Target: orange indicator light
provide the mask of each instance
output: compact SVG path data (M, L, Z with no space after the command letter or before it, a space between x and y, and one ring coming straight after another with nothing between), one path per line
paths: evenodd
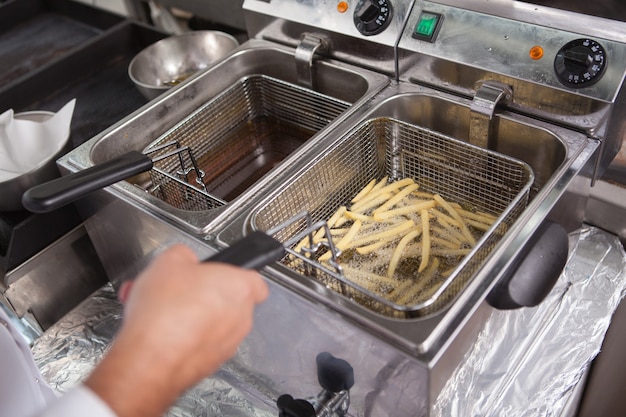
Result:
M337 11L340 13L345 13L348 9L349 6L347 2L345 1L340 1L337 5Z
M538 60L542 58L544 54L544 51L542 47L538 46L534 46L530 49L529 54L530 58L534 60Z

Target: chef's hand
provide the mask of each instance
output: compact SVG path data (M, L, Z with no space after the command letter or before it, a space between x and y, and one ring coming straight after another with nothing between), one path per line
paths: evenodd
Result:
M251 329L254 307L268 296L267 286L257 272L219 263L200 263L194 253L187 247L177 246L162 252L134 282L127 296L122 327L109 352L87 380L86 385L102 398L120 417L135 417L162 416L184 391L215 371L226 360L233 356L239 344Z

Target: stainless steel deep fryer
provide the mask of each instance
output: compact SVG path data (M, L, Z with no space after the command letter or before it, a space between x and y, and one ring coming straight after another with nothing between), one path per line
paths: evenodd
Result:
M446 278L441 278L424 287L411 305L398 305L381 292L373 292L346 278L342 273L323 266L303 253L291 251L292 256L283 258L284 264L300 273L320 281L341 294L382 314L398 317L415 317L425 315L441 308L463 289L502 235L526 206L534 177L531 169L527 164L509 157L480 148L424 128L387 117L380 117L364 121L326 153L311 164L289 183L268 197L253 212L250 223L254 229L268 230L303 211L310 212L312 222L328 219L342 205L349 205L350 200L373 178L379 179L387 175L392 180L410 177L421 185L420 190L441 195L448 200L499 217L490 229L482 236L470 254L463 258L453 273ZM309 226L304 221L300 221L274 235L281 242Z
M376 298L305 261L300 271L285 263L272 263L262 271L272 286L271 296L255 316L255 328L227 369L254 396L269 405L282 394L308 395L320 389L311 362L322 351L349 360L355 370L355 384L350 390L350 416L428 415L442 387L470 347L493 309L537 305L550 289L567 256L567 232L580 227L591 183L616 153L623 137L624 72L625 38L615 30L571 24L582 19L523 7L516 1L491 2L482 0L410 1L349 1L344 13L326 1L245 0L250 41L214 68L185 82L59 161L62 169L71 172L108 159L128 149L142 149L240 79L261 74L349 102L351 106L283 162L237 198L217 209L194 211L182 210L144 191L151 178L120 183L81 202L78 209L86 215L85 227L111 280L133 276L161 247L184 242L202 254L233 245L256 227L266 230L306 208L314 219L324 219L374 177L413 175L422 184L460 184L466 188L436 190L451 200L476 204L499 217L499 223L484 237L476 251L462 261L450 281L435 290L436 298L425 297L406 309ZM587 36L606 50L606 66L589 84L571 84L553 69L565 56L570 62ZM522 204L525 182L509 184L510 173L495 174L491 151L520 160L532 168L534 179L526 207ZM467 145L450 152L466 160L451 159L427 180L418 178L418 166L427 165L457 139ZM429 142L421 134L434 133L447 137L428 152L418 147ZM406 129L418 148L403 152L403 123L416 128ZM367 147L351 141L367 120ZM535 46L543 47L544 59L534 60L528 53ZM275 235L281 239L297 233L298 225ZM432 21L430 37L415 30ZM546 266L541 274L528 273L528 265ZM470 143L488 149L475 158ZM523 300L506 289L523 287ZM380 33L371 33L369 26L381 21ZM527 275L533 278L518 286L518 277ZM307 266L316 279L301 273ZM363 18L372 20L364 33ZM366 170L359 161L370 161Z

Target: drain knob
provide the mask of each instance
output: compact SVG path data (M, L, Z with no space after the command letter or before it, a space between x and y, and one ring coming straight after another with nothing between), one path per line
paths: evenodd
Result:
M311 403L303 399L294 399L291 395L283 394L277 400L277 405L279 412L279 417L315 417L316 415L315 409Z
M392 15L392 11L391 4L386 0L359 0L355 8L355 11L353 17L355 25L358 31L364 35L369 36L381 33L390 23Z
M352 366L346 361L335 357L326 351L317 355L316 360L318 381L323 389L317 396L306 399L294 399L291 395L285 394L280 396L276 402L280 417L346 417L350 402L349 390L354 384L354 374Z
M350 389L354 384L354 372L352 367L347 361L335 357L331 354L327 352L322 352L316 357L318 380L321 386L326 390L332 392L338 392Z

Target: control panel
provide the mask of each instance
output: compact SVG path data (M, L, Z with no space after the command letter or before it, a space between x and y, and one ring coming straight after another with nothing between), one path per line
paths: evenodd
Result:
M440 58L446 62L460 64L455 68L471 67L479 71L496 73L536 83L567 90L603 100L613 101L626 75L626 43L551 27L548 21L541 25L429 1L416 1L410 15L398 46L405 57L415 52L417 56ZM450 75L449 70L454 67L449 64L447 74L432 73L443 66L429 66L427 70L419 68L401 78L424 79L427 83L438 77L451 84L467 77Z
M296 23L300 23L312 28L362 39L391 47L395 46L402 32L403 25L412 3L408 0L244 0L243 9L250 11Z

